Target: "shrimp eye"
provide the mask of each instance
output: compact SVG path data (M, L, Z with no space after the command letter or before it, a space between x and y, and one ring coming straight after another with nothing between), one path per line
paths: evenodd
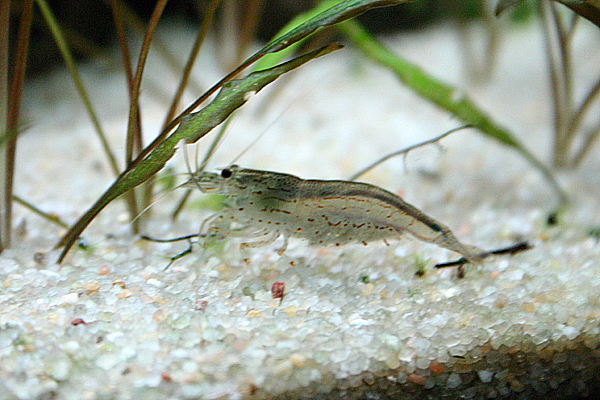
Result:
M222 178L224 178L226 179L231 177L232 175L232 171L230 169L226 168L222 170L221 173Z

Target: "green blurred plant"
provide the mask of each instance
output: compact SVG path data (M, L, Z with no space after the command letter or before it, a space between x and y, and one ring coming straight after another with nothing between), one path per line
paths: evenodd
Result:
M561 203L566 202L566 195L562 190L547 167L541 162L518 141L510 131L498 124L491 118L460 89L445 83L429 75L422 69L389 50L370 35L355 21L347 21L339 26L352 42L370 58L392 71L402 83L421 96L439 107L448 111L454 116L463 122L479 129L479 131L503 144L512 148L518 152L541 172L547 179L558 194Z
M559 206L565 204L567 197L553 176L551 171L527 149L521 144L509 130L501 126L495 121L478 105L471 100L461 89L448 84L432 76L420 67L392 52L364 29L356 20L348 20L336 26L365 56L394 73L401 83L420 96L447 111L460 120L476 128L481 132L518 152L543 174L557 194ZM298 16L281 30L281 35L311 18L317 13L334 5L336 0L327 0L321 2L316 8ZM285 52L270 55L261 60L261 65L270 65L294 50L291 45ZM296 42L295 47L299 46L302 42Z

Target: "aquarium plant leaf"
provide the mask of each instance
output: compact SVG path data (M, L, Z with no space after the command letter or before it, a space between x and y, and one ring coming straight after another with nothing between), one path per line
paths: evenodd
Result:
M271 42L274 43L281 41L286 42L289 34L307 24L310 28L311 32L315 30L314 25L324 26L330 18L326 16L340 7L336 7L342 5L339 0L326 0L320 2L313 8L297 15L279 31ZM304 35L291 44L279 51L266 54L258 61L254 65L255 70L265 69L281 62L292 55L308 36ZM370 1L372 7L379 6ZM406 1L398 1L393 4L401 3ZM346 4L357 2L341 2ZM355 8L351 12L358 12ZM357 4L351 6L356 7ZM335 10L331 8L335 6Z
M465 123L472 125L488 136L512 148L518 152L541 172L554 189L558 195L560 206L566 202L566 195L560 187L549 169L530 152L506 129L495 122L477 105L460 90L437 79L428 74L421 68L404 59L387 48L373 37L356 21L347 21L337 26L365 55L387 68L394 73L400 81L416 93L441 108L446 110Z
M321 27L329 26L354 17L363 13L372 8L381 7L399 4L407 2L412 0L346 0L338 2L333 6L310 19L304 23L281 36L276 38L271 41L263 48L249 57L234 70L229 73L209 89L199 98L178 116L171 121L154 141L142 151L141 155L144 156L151 150L159 144L166 136L180 121L182 117L190 113L206 100L214 93L226 82L230 80L265 55L281 51L296 42L306 37Z

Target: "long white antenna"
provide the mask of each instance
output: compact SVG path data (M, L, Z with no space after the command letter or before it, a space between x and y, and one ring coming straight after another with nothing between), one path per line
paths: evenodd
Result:
M275 119L273 119L265 129L237 156L231 161L229 165L233 164L239 159L251 148L274 126L276 122L278 122L285 113L292 107L293 103L290 103L286 108L281 111Z

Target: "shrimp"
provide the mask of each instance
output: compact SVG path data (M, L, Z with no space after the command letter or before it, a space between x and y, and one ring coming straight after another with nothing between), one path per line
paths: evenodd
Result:
M185 185L189 187L197 187L202 193L217 193L227 197L227 205L222 211L202 222L201 233L208 224L207 235L232 236L257 239L250 242L242 243L242 247L253 247L273 243L280 235L285 241L277 253L282 254L287 249L289 236L308 240L310 245L331 245L340 246L351 243L367 243L379 240L396 239L407 233L423 241L435 244L461 254L469 263L480 264L483 251L475 247L461 243L445 225L428 216L393 193L371 184L336 180L305 180L290 174L241 168L235 164L218 173L201 172L192 177ZM233 230L232 225L240 226Z

